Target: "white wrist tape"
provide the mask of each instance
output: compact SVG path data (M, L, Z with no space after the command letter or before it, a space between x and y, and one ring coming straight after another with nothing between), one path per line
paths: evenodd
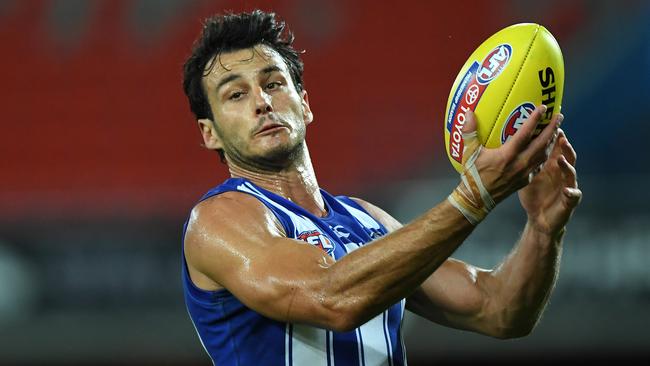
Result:
M476 131L471 133L463 134L464 145L463 160L463 172L461 175L461 184L447 197L448 201L465 216L472 225L475 225L482 221L495 206L495 202L483 184L479 174L474 163L480 152L482 147L478 140Z

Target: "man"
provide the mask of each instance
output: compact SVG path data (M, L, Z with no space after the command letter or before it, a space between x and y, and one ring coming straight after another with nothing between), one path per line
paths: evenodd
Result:
M358 198L334 197L319 188L305 141L306 128L314 119L302 81L302 62L291 46L293 35L283 36L284 23L276 23L274 15L257 11L248 14L226 15L209 19L185 66L184 87L207 148L218 151L233 177L207 193L193 209L184 234L183 279L188 310L202 343L216 365L402 365L406 363L400 328L404 308L440 324L502 338L528 335L540 317L556 279L565 224L581 198L574 167L576 155L559 126L562 117L557 115L535 140L531 137L546 108L539 106L517 134L499 149L479 149L472 115L465 131L465 178L448 198L405 227L380 208ZM516 190L529 217L521 238L509 256L493 270L484 270L449 257L495 205Z

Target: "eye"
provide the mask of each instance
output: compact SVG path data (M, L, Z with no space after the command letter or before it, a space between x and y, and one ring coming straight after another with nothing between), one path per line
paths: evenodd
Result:
M281 83L277 81L273 82L271 82L266 85L267 90L272 90L277 88L282 85L281 84Z
M236 100L241 99L241 97L245 94L242 92L238 91L231 94L228 99L231 100Z

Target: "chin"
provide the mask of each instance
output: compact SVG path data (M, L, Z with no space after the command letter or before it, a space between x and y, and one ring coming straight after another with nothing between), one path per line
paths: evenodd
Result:
M296 159L298 155L302 152L302 147L303 143L301 141L300 143L294 144L287 143L275 145L276 146L269 147L264 151L258 155L259 159L275 166L288 166L292 161Z

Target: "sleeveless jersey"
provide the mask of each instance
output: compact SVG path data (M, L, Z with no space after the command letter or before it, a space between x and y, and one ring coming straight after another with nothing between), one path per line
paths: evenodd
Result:
M203 346L215 365L224 366L268 365L323 366L368 366L381 365L398 366L406 364L401 328L405 299L399 302L361 326L350 332L337 332L305 325L279 322L266 317L247 307L227 290L206 291L196 287L189 277L186 262L183 255L182 279L187 310ZM360 206L345 195L335 197L321 190L327 210L327 217L317 217L287 199L261 188L242 178L231 178L206 193L199 202L227 191L237 191L254 196L270 210L282 225L287 237L296 239L296 245L315 245L337 260L354 250L387 233L385 227L373 218ZM183 236L187 228L186 221Z

